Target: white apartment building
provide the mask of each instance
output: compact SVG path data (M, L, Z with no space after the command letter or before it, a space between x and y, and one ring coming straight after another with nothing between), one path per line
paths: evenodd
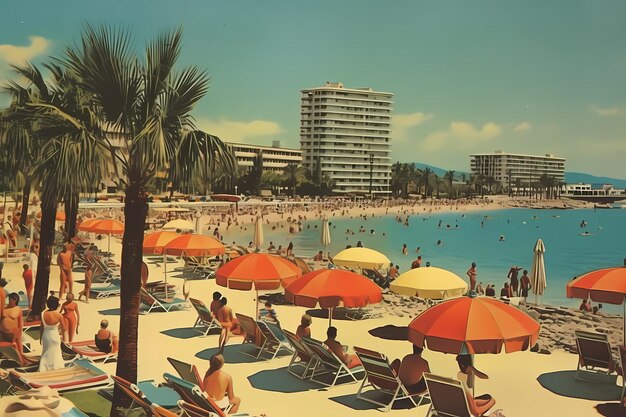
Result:
M253 166L253 160L262 152L263 170L270 171L274 171L280 174L284 173L284 168L290 164L294 164L298 165L302 164L302 151L298 149L282 148L279 141L273 141L272 146L263 146L235 143L226 143L232 148L239 167L248 170Z
M344 193L369 194L376 195L384 196L390 193L391 167L391 115L393 103L393 94L375 91L370 88L345 88L342 83L331 83L327 82L325 86L301 90L301 128L300 139L304 166L310 170L314 178L323 179L326 175L334 181L333 191Z
M470 154L471 160L470 166L472 175L481 174L488 177L492 177L501 184L504 189L509 189L509 175L511 187L515 187L517 183L522 187L527 187L531 184L536 183L543 174L546 174L553 179L557 183L565 181L565 158L557 157L551 154L546 154L542 156L521 154L508 153L498 150L492 153L478 154Z

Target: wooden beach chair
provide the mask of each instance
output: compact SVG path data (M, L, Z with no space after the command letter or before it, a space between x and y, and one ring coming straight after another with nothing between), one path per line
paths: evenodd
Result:
M198 316L192 328L205 336L213 329L217 329L221 332L222 327L218 320L215 318L205 304L200 300L192 298L188 298L191 304L196 311Z
M62 352L69 356L73 356L76 358L80 358L95 362L102 361L103 364L109 362L117 360L117 353L105 352L100 351L95 344L95 340L84 340L86 341L72 342L70 343L62 342L61 345Z
M280 351L284 350L292 354L294 351L288 339L278 325L266 322L261 320L257 320L257 325L262 334L265 336L265 342L261 349L257 358L261 356L262 352L271 355L270 359L274 359Z
M159 387L158 390L152 393L148 397L139 387L139 386L115 375L112 376L114 383L131 401L129 408L126 411L125 415L129 415L132 410L141 409L145 411L147 416L152 416L152 405L167 401L164 397L164 395L170 395L174 394L173 390L168 387ZM180 398L179 397L171 408L177 409Z
M262 348L265 342L265 337L259 328L255 320L248 316L236 312L236 316L238 320L240 325L245 332L244 339L242 343L253 343L260 349Z
M577 366L575 377L578 380L584 380L583 374L594 375L610 375L615 370L615 366L611 351L611 347L606 334L576 330L575 334L578 350L579 360Z
M316 364L312 372L311 380L330 387L334 386L339 379L347 376L351 378L353 382L358 382L357 374L364 371L363 365L358 364L350 368L342 361L320 341L310 338L304 338L300 341L313 353L316 360ZM316 379L317 376L330 373L334 378L330 384L320 379Z
M316 360L314 354L299 340L295 334L283 329L284 336L285 335L295 350L287 369L289 373L301 379L305 379L310 377L309 371L311 371L315 368ZM302 373L295 372L294 368L305 368Z
M167 357L168 362L171 364L182 379L193 384L200 386L202 385L203 381L198 370L196 366L178 360L170 357Z
M365 370L366 375L357 393L357 398L383 407L384 411L389 411L395 402L404 399L409 399L416 406L420 406L427 392L426 388L418 392L412 392L401 382L398 375L389 362L387 357L381 353L355 346L354 349L362 364ZM363 394L370 391L381 392L390 397L388 402L384 403ZM414 399L415 396L419 396L420 400L417 404Z
M176 413L158 405L159 404L151 404L150 409L151 407L151 414L155 417L181 417Z
M182 299L176 298L169 300L160 300L155 297L145 289L141 288L140 290L142 303L147 307L146 313L150 313L154 310L163 310L164 312L168 312L175 307L181 307L186 305L186 301Z
M181 409L183 417L223 417L224 415L222 411L222 415L213 413L212 413L199 407L195 405L181 400L179 403L179 408Z
M79 390L101 386L110 385L110 379L108 374L95 366L87 360L79 359L62 369L50 371L32 372L23 372L12 369L9 373L9 378L12 385L21 390L27 390L44 386L48 386L60 392Z
M429 416L433 415L451 417L473 417L470 411L465 389L461 381L436 375L429 373L425 373L424 375L431 403L431 405L426 415Z
M223 411L204 391L202 391L198 385L191 383L166 372L163 376L169 386L176 391L184 402L192 404L205 411L212 413L221 417L225 417L227 411L230 407Z

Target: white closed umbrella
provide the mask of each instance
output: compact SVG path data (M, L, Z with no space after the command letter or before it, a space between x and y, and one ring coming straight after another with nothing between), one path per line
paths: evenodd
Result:
M535 296L535 303L537 306L538 297L543 295L544 290L547 286L546 276L544 260L545 246L542 239L538 239L533 250L534 254L530 279L532 287L532 291Z
M254 230L253 243L256 247L258 252L259 251L264 242L264 237L263 232L262 221L260 215L257 215L255 222Z
M322 226L321 237L321 243L324 248L324 252L326 252L326 248L331 244L331 238L329 226L329 221L327 217L324 217Z

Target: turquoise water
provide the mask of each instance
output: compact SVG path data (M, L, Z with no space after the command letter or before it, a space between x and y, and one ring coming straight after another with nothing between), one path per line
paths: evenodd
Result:
M506 210L468 212L463 215L458 212L409 216L409 226L405 226L392 216L349 219L331 219L331 233L332 243L328 250L334 254L345 248L347 244L355 246L359 240L367 247L383 252L395 263L400 266L400 273L409 270L411 262L419 255L415 251L419 245L423 266L428 260L432 264L452 271L463 278L472 261L477 263L478 281L496 284L497 292L502 287L509 269L513 264L531 270L534 244L538 238L542 238L546 247L545 261L548 284L544 297L544 302L573 306L580 302L565 298L565 283L574 277L590 270L623 264L626 253L626 210L621 209L587 210L545 210L510 209ZM285 229L271 230L265 226L265 247L272 241L285 247L292 240L295 253L304 256L312 256L322 248L320 243L321 221L303 222L303 232L295 235L289 235ZM245 235L225 237L245 244L252 237L251 227ZM402 246L406 242L409 255L402 255ZM586 228L580 228L583 220L587 223ZM367 230L363 233L358 232L361 226ZM353 230L355 234L346 234L347 229ZM590 236L580 236L586 230ZM506 238L503 242L499 240L501 234ZM375 230L374 236L370 232L371 228Z

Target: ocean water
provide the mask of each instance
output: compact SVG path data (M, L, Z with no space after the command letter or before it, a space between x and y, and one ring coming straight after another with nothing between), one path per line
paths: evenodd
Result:
M380 251L400 266L401 273L409 269L411 263L418 255L422 255L422 266L428 261L433 265L447 269L466 279L466 272L472 262L477 262L478 282L495 284L498 293L505 281L509 268L514 265L531 270L534 246L538 238L542 239L546 247L545 260L548 286L542 300L546 303L573 306L578 306L580 301L567 299L565 295L565 284L574 277L594 269L622 265L626 256L626 209L572 210L548 210L508 209L494 211L458 212L410 215L408 227L391 216L360 218L330 218L332 243L327 249L334 255L349 244L355 246L359 240L367 247ZM274 230L264 227L265 247L271 242L284 247L293 241L295 253L304 256L312 256L320 249L321 220L303 222L302 233L290 235L285 228ZM246 244L252 237L252 227L248 226L247 231L226 234L225 240ZM402 246L406 242L409 254L402 255ZM581 227L583 219L588 226ZM361 227L367 231L358 232ZM421 252L415 253L418 246ZM614 309L606 306L610 312Z

